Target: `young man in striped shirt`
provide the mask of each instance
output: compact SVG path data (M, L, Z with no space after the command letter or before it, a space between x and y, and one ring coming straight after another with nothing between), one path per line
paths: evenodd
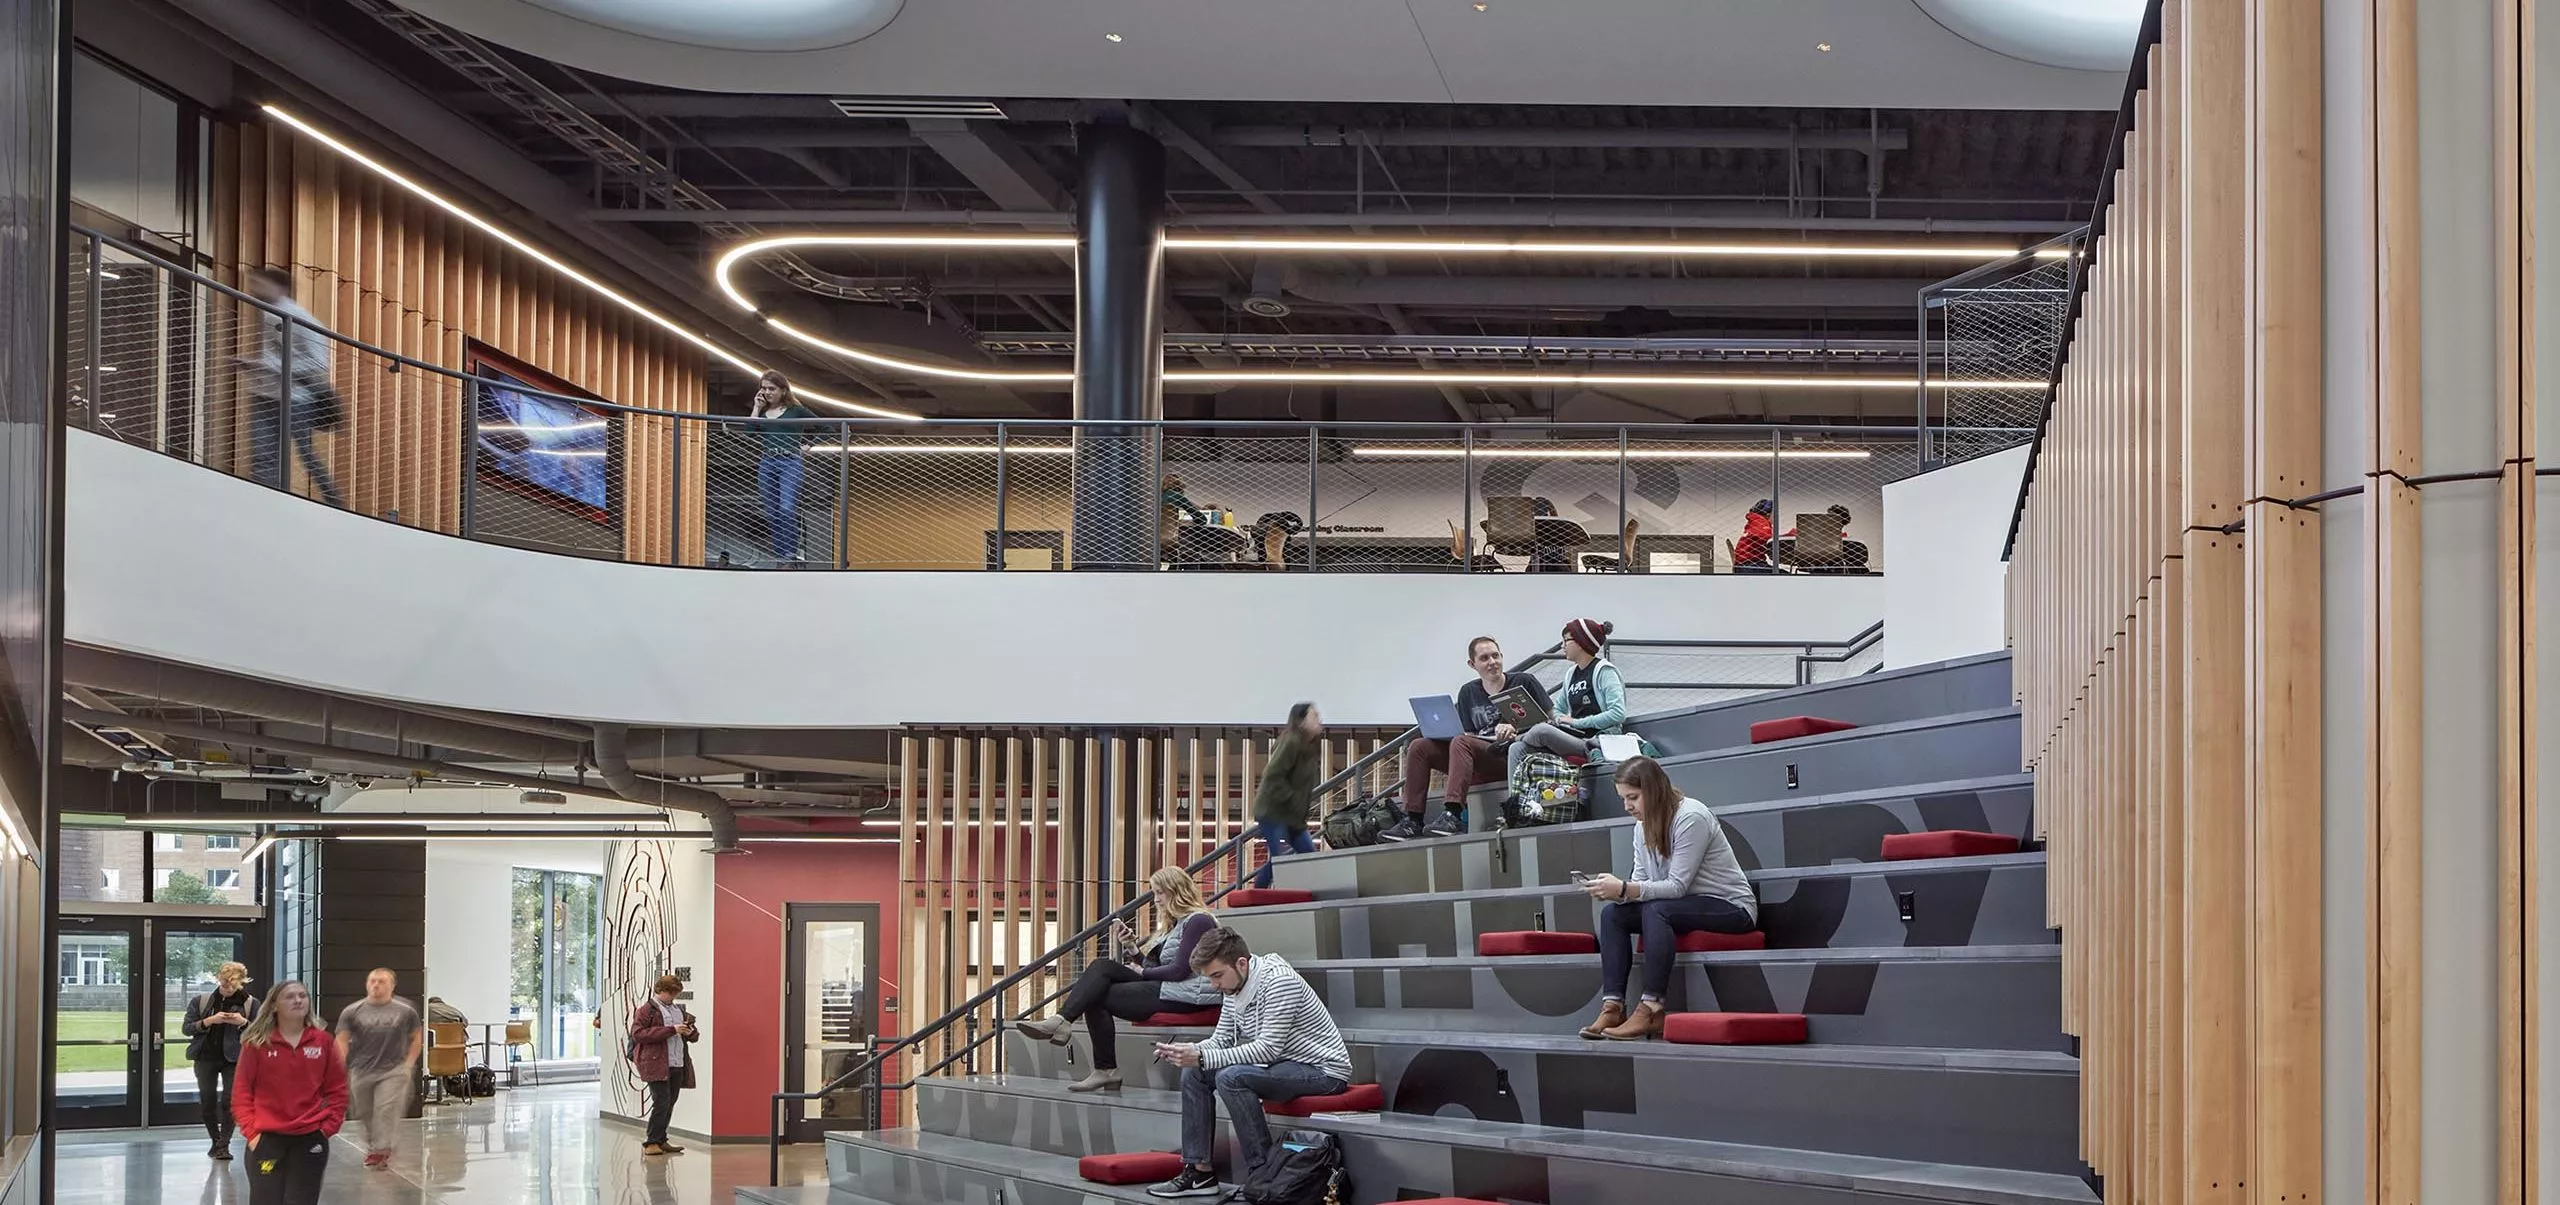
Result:
M1276 955L1252 956L1242 936L1222 926L1199 938L1190 961L1226 996L1217 1028L1206 1043L1158 1043L1155 1057L1186 1069L1183 1078L1182 1154L1187 1165L1175 1179L1149 1187L1149 1195L1162 1198L1224 1195L1212 1167L1217 1105L1223 1100L1236 1135L1236 1172L1243 1177L1264 1158L1271 1142L1262 1103L1344 1092L1351 1069L1346 1044L1322 1002L1286 960Z

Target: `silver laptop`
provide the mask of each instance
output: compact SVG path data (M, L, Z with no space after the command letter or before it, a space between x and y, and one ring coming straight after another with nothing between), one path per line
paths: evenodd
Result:
M1420 734L1423 738L1441 741L1452 740L1464 731L1459 719L1454 700L1447 696L1423 696L1409 700Z

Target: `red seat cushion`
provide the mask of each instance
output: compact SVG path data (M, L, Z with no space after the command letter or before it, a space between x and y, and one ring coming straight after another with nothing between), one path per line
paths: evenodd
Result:
M1752 723L1749 729L1749 740L1754 744L1774 742L1819 734L1853 729L1858 726L1850 722L1810 716L1795 716Z
M1222 902L1225 907L1240 908L1314 902L1315 896L1312 891L1289 889L1245 887L1229 892Z
M1212 1006L1202 1010L1158 1012L1133 1024L1144 1027L1215 1027L1221 1016L1221 1007Z
M1377 1083L1351 1085L1342 1093L1326 1096L1306 1096L1287 1101L1265 1101L1264 1108L1267 1115L1308 1117L1321 1112L1372 1112L1382 1110L1385 1103L1382 1089Z
M1113 1186L1144 1184L1168 1180L1179 1174L1184 1166L1181 1154L1170 1152L1129 1152L1085 1156L1078 1160L1079 1173L1083 1180Z
M1480 957L1500 957L1546 955L1594 954L1599 950L1597 936L1583 933L1534 931L1479 933L1475 950Z
M1677 934L1675 950L1681 953L1704 953L1763 950L1768 947L1765 933L1758 931L1735 934L1696 931ZM1637 940L1637 950L1642 950L1642 940L1640 936Z
M1497 1205L1497 1203L1473 1198L1439 1197L1401 1202L1400 1205Z
M1664 1020L1663 1034L1666 1041L1679 1044L1743 1045L1750 1044L1795 1044L1807 1041L1808 1019L1802 1014L1760 1013L1690 1012L1669 1014Z
M2021 843L2016 837L2005 834L1950 830L1888 835L1882 839L1881 860L1892 861L1993 855L2017 852Z

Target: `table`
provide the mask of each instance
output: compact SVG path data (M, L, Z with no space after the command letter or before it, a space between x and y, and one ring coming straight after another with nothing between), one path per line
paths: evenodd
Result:
M1246 550L1249 540L1243 530L1226 526L1185 521L1177 527L1172 562L1175 568L1210 566L1223 567L1235 564Z
M1587 546L1592 541L1588 533L1577 521L1557 516L1540 515L1534 518L1535 547L1529 568L1529 572L1572 572L1574 568L1571 552Z

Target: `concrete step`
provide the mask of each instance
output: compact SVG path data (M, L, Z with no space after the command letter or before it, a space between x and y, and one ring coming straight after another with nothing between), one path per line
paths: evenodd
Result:
M1808 1016L1813 1042L1856 1045L2068 1051L2068 1039L2060 1030L2060 946L1778 950L1678 955L1667 1000L1673 1011L1789 1012ZM1599 1011L1600 979L1596 954L1499 958L1411 958L1326 960L1296 964L1341 1026L1463 1033L1570 1033Z
M2012 774L1830 794L1791 794L1715 808L1746 869L1875 861L1885 834L1967 828L2032 838L2032 776ZM1539 885L1565 885L1571 870L1630 866L1634 820L1621 818L1391 843L1284 858L1274 865L1274 886L1314 891L1324 899Z
M2054 941L2045 917L2044 854L2026 852L1988 857L1758 870L1751 873L1759 897L1761 926L1773 948L1817 948L2035 945ZM1245 936L1252 949L1301 960L1472 956L1478 933L1538 929L1595 933L1598 904L1572 885L1543 885L1357 898L1224 911L1221 921ZM1612 863L1579 868L1628 870L1622 851Z
M740 1205L885 1205L874 1198L864 1197L839 1189L828 1183L777 1186L739 1186L734 1189L734 1200Z
M1749 725L1764 720L1810 714L1868 726L2011 706L2014 701L2008 653L2003 652L1863 675L1799 688L1637 716L1631 726L1671 755L1726 748L1747 743Z
M1662 762L1682 794L1716 807L1801 794L1833 794L1907 787L1912 784L2011 775L2021 772L2019 713L2011 707L1872 726L1762 745L1745 744L1665 757Z
M1745 1200L1780 1187L1887 1195L1894 1200L2042 1205L2093 1200L2083 1183L2072 1177L1532 1125L1451 1115L1421 1116L1392 1112L1278 1123L1273 1128L1308 1128L1332 1133L1343 1146L1356 1201L1394 1200L1444 1194L1506 1200ZM1139 1087L1098 1095L1071 1094L1060 1080L1023 1077L930 1079L919 1086L919 1128L928 1133L1069 1158L1095 1153L1179 1148L1180 1093ZM1656 1182L1685 1190L1673 1197L1634 1198L1626 1175L1667 1172ZM1232 1169L1231 1130L1221 1118L1218 1165Z
M1842 1046L1727 1047L1585 1041L1566 1028L1535 1035L1346 1028L1355 1081L1380 1083L1393 1112L1665 1138L1691 1139L2069 1175L2077 1173L2078 1062L2058 1052ZM1154 1042L1201 1040L1209 1031L1122 1028L1115 1044L1120 1068L1131 1088L1178 1089L1179 1070L1150 1059ZM1064 1048L1009 1033L1002 1071L1018 1076L1071 1081L1091 1069L1091 1057L1082 1036Z

